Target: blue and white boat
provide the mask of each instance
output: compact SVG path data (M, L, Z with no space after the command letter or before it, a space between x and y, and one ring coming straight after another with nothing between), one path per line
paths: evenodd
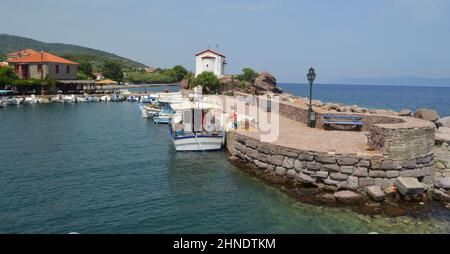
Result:
M124 96L118 93L114 93L111 97L111 101L116 102L121 102L125 100Z
M176 151L203 151L220 150L223 146L225 142L225 134L221 121L221 110L217 105L210 103L199 103L185 102L180 104L171 104L171 107L177 112L173 115L170 127L170 132L174 146Z
M154 123L159 124L169 124L173 115L175 112L170 106L166 105L164 105L161 111L161 112L155 114L153 118Z

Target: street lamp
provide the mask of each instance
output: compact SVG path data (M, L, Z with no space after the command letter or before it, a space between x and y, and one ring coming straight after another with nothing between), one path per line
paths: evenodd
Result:
M310 86L309 106L308 111L308 126L312 128L316 127L315 126L316 116L314 111L313 113L312 104L312 86L314 81L316 77L316 74L313 68L311 67L308 72L307 74L307 78L309 82Z

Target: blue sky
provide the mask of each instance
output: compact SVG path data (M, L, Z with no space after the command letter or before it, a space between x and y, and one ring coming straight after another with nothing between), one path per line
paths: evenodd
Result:
M151 66L170 67L176 64L181 64L192 70L194 69L194 53L210 46L213 50L219 44L218 50L226 55L228 60L227 73L237 73L244 67L251 67L259 71L264 70L271 72L282 82L304 82L307 67L314 66L317 70L319 82L329 82L337 79L354 78L384 78L410 76L435 78L450 77L450 0L378 0L374 1L352 0L224 0L220 1L192 0L48 0L31 1L2 0L1 9L2 21L0 32L28 37L48 42L59 42L76 44L104 50L137 60Z

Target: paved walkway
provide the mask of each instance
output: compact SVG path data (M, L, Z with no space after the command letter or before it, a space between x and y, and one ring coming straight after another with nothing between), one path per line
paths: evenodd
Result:
M343 154L368 154L372 155L377 153L368 151L366 132L348 131L335 131L312 128L308 128L305 124L280 116L280 131L278 140L272 143L282 146L301 150L325 152L333 152ZM239 133L258 139L260 138L261 132L257 131L240 131Z

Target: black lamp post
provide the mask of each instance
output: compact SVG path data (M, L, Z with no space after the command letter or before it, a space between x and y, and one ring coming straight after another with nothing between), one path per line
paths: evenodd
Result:
M311 67L308 72L307 74L307 78L309 82L310 86L310 95L309 99L310 99L308 111L308 126L312 128L316 127L315 126L316 119L315 112L313 112L312 105L312 86L314 81L316 77L316 74L313 68Z

